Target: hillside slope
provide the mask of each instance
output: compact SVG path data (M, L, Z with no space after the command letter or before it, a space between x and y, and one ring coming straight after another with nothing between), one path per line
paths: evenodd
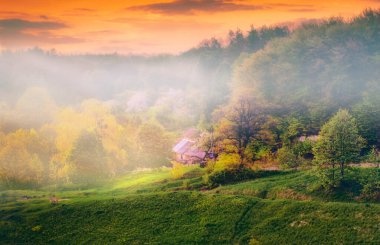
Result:
M380 205L359 203L291 200L267 196L272 199L262 199L249 195L249 190L259 189L269 181L275 184L270 188L275 188L287 179L294 187L302 178L302 173L290 173L291 178L285 174L222 187L212 191L192 191L178 190L184 180L196 184L202 171L198 169L190 169L187 173L188 179L180 180L171 180L168 170L134 174L102 188L77 191L54 192L63 198L57 205L50 204L46 197L53 193L46 191L27 192L25 191L1 192L2 202L0 206L0 235L2 244L167 244L315 244L365 243L374 244L380 243ZM26 195L34 195L29 199L18 198L11 200L9 196ZM236 190L235 195L227 191Z

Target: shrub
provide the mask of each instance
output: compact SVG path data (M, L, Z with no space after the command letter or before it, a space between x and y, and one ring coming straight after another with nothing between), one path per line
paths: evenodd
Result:
M301 165L302 161L296 156L290 148L286 147L282 147L282 148L278 150L277 155L277 159L280 164L281 167L286 169L287 168L295 168Z
M207 184L213 187L220 185L226 184L230 184L246 180L260 178L267 177L284 173L285 172L279 171L275 171L261 170L255 171L249 168L245 167L239 167L241 168L233 169L227 169L220 171L216 171L210 174L206 177L204 177L204 180L208 180Z
M190 185L190 181L188 180L184 180L182 184L182 187L185 189L189 189Z
M183 177L184 173L184 167L181 163L174 161L171 162L173 166L171 172L173 178L175 179L179 179Z
M360 195L362 199L373 201L380 201L380 169L373 169L368 173L359 175L359 182L362 186L361 195Z
M241 163L241 159L239 155L239 154L234 153L230 154L226 153L222 153L218 158L213 168L213 171L221 171L227 169L235 169L240 167Z
M314 142L313 142L310 140L306 140L302 142L300 142L300 141L294 144L293 149L293 153L300 158L311 159L313 158L313 148Z
M369 153L365 158L365 160L366 160L371 163L376 163L378 168L380 164L380 156L379 151L375 148L377 147L373 146L372 147Z
M207 161L206 166L206 172L209 173L213 172L216 162L214 159L211 159Z
M256 173L252 170L247 168L241 167L243 168L231 169L226 169L218 171L215 171L209 175L208 179L210 185L214 186L222 184L226 184L238 182L240 181L249 179L254 178L255 174Z

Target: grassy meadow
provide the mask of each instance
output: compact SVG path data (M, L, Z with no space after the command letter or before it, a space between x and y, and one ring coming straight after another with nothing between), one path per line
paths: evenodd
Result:
M204 169L193 166L186 168L184 176L180 179L173 179L170 169L163 169L131 173L123 177L92 188L76 186L56 187L52 186L32 191L16 190L0 191L0 235L2 244L192 244L360 244L378 244L380 240L380 204L354 201L355 190L341 190L339 195L320 193L307 184L317 180L307 171L278 171L269 176L229 185L220 186L210 190L205 188L202 177ZM57 204L52 204L48 199L55 195L59 200Z

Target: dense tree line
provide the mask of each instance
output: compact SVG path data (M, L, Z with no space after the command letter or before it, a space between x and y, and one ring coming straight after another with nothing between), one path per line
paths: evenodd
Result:
M262 49L250 55L242 55L235 64L231 94L228 106L219 107L213 114L215 123L213 133L217 153L221 156L213 165L217 166L221 164L229 168L228 162L238 162L239 168L246 166L250 167L263 162L278 162L282 167L289 168L318 165L317 171L329 186L337 186L344 177L345 168L348 164L377 158L379 145L379 119L380 113L378 95L380 91L379 87L380 23L380 11L366 10L360 15L348 21L338 18L333 18L319 22L305 24L288 35L271 41Z
M370 144L376 144L377 124L378 113L374 108L378 106L377 94L379 90L378 82L379 72L380 39L379 32L380 15L379 11L366 10L363 14L348 21L338 18L329 19L319 23L306 24L293 32L290 36L270 42L265 48L245 59L236 66L232 89L233 99L244 97L256 104L268 107L268 113L281 118L292 117L298 120L303 126L306 134L317 134L321 126L340 108L349 108L357 118L361 134L371 137Z

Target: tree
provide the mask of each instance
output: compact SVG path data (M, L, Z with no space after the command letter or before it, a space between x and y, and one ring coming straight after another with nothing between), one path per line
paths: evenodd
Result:
M277 160L283 168L295 168L299 166L301 161L299 160L292 150L292 149L289 148L284 146L277 151Z
M159 167L164 166L170 164L169 159L171 156L171 148L173 144L171 136L166 132L162 126L156 123L146 123L141 125L137 134L138 156L138 161L139 167Z
M106 153L104 149L101 141L97 135L93 132L83 131L78 138L74 144L73 148L69 157L69 162L73 165L72 182L79 182L92 183L107 176L108 173Z
M322 128L318 140L313 149L315 160L319 166L319 172L330 184L335 185L344 177L344 173L345 167L348 163L355 162L359 159L361 149L365 146L365 140L359 135L356 120L351 116L347 110L339 110L336 115L329 120ZM340 177L338 180L335 175L336 165L339 165L340 169ZM326 171L330 167L332 168L331 175Z
M27 186L38 186L46 181L47 166L43 162L44 159L48 159L50 148L43 138L39 136L35 130L26 130L20 129L3 136L0 140L0 182L8 187Z
M368 156L368 160L372 163L376 163L378 168L380 167L380 157L379 152L376 148L375 146L372 146Z
M380 85L376 82L371 82L368 86L368 88L365 93L361 102L353 106L352 111L354 116L357 120L359 132L367 141L369 145L374 145L380 148L380 100L378 94L380 90Z
M259 110L255 109L248 100L239 100L236 106L234 106L231 113L229 114L228 119L231 123L231 133L229 138L235 141L238 149L238 153L242 161L246 160L245 151L247 147L253 139L255 135L259 130L260 125L262 125L261 119L263 119L260 114Z

